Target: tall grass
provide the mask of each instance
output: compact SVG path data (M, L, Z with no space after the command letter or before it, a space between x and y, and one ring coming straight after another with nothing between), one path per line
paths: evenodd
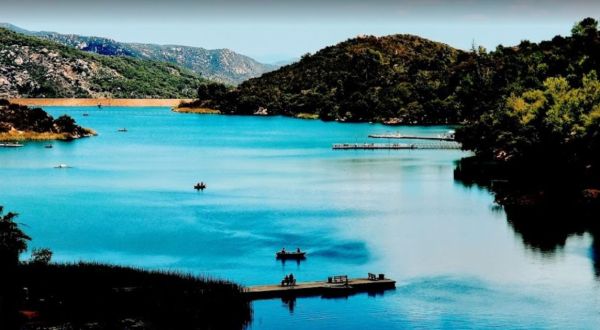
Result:
M250 304L243 294L243 289L240 285L224 280L166 271L149 271L136 268L90 263L44 265L24 264L19 267L18 274L25 293L21 310L32 310L40 313L37 321L28 323L32 327L37 324L52 325L70 324L73 328L79 328L87 324L96 324L102 328L113 329L123 328L123 322L134 320L141 323L145 329L236 329L243 328L250 322L252 313Z

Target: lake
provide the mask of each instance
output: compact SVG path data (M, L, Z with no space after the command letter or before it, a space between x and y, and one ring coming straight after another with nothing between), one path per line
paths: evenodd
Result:
M396 290L379 295L360 294L340 299L300 298L290 303L277 299L254 302L253 329L370 329L439 328L592 329L600 326L600 283L594 268L596 252L591 234L569 235L564 245L550 251L529 246L507 221L505 213L493 204L493 196L484 188L466 186L452 179L456 162L469 154L458 150L332 151L332 143L369 141L368 134L400 131L406 134L435 135L447 132L449 127L388 127L376 124L346 124L285 118L176 114L165 108L47 108L54 116L66 113L74 117L81 125L95 129L99 136L70 142L53 142L54 149L45 149L46 142L29 142L24 148L0 149L0 206L20 213L19 221L32 238L31 247L51 247L57 261L98 261L156 269L169 269L228 279L247 285L276 283L291 272L299 281L322 280L332 275L366 276L367 272L382 273L398 281ZM282 248L307 250L309 258L301 263L276 261L273 254ZM199 181L205 181L209 189L197 193L192 186ZM61 162L73 167L68 169L52 168ZM116 130L126 126L127 133Z

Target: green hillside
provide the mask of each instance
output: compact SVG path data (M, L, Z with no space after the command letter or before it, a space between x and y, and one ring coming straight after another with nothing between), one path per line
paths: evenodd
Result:
M383 37L366 36L348 40L337 45L325 48L312 55L306 55L298 62L245 82L223 97L208 96L213 102L207 101L205 105L215 107L226 113L252 114L262 108L266 108L267 113L294 116L314 113L324 120L357 121L381 121L393 123L417 123L456 122L458 114L452 98L451 78L450 71L462 52L443 44L408 35L395 35Z
M0 29L0 97L8 98L19 97L74 97L153 98L188 98L195 95L198 84L204 81L200 76L175 65L126 57L114 57L92 54L35 37L22 35L5 29Z

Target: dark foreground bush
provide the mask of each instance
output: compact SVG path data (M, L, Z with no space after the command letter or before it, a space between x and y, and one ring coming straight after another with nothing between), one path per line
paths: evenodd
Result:
M24 264L18 267L18 276L24 289L23 300L20 304L21 314L31 319L25 321L24 329L39 329L57 325L61 328L86 329L223 329L239 329L248 324L251 318L251 305L243 296L243 288L236 284L226 281L167 272L149 271L125 267L86 263L77 264Z

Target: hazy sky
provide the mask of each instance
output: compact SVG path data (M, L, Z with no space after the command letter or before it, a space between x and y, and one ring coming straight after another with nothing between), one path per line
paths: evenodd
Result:
M557 34L567 35L575 21L588 16L598 18L600 14L600 1L572 0L567 1L545 0L458 0L454 1L426 0L371 1L365 0L304 0L300 1L272 0L221 1L207 0L21 0L0 0L0 22L8 22L30 30L42 30L109 37L120 41L179 44L209 48L228 48L266 62L291 59L360 34L385 35L399 33L415 34L465 49L470 47L473 41L488 48L494 48L497 44L512 45L523 39L534 41L548 39Z

